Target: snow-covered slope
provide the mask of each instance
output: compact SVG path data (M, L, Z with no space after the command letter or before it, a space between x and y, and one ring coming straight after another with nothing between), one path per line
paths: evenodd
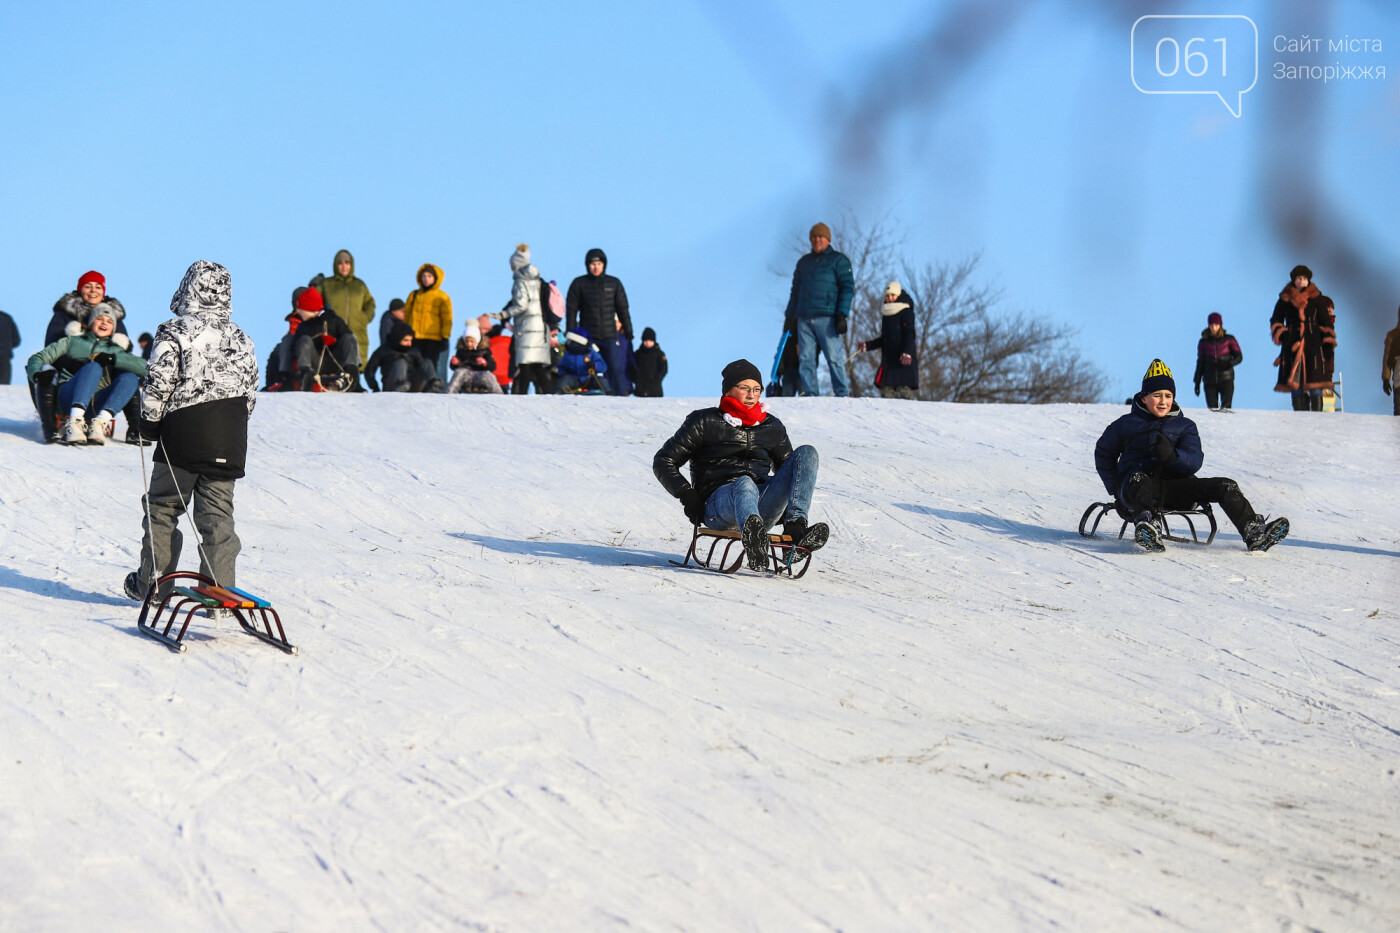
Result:
M141 463L137 449L43 447L23 388L0 389L0 647L0 930L449 930L1393 930L1400 926L1400 509L1394 490L1400 418L1195 411L1207 449L1205 475L1235 476L1259 510L1291 517L1293 536L1268 554L1248 554L1228 526L1214 545L1147 555L1116 539L1081 540L1074 526L1100 492L1090 448L1117 406L980 407L830 399L776 401L796 443L815 443L823 459L814 516L832 523L832 542L800 582L675 568L688 533L680 510L651 477L650 456L698 400L347 396L264 396L254 416L249 476L237 486L241 585L274 599L301 654L291 658L225 624L195 621L184 656L140 636L120 587L139 550Z

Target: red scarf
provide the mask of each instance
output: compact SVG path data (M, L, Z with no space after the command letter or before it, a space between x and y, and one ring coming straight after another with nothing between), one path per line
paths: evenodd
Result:
M744 406L739 400L729 396L722 396L719 405L722 412L740 420L743 425L750 427L763 421L767 416L760 401L749 407Z

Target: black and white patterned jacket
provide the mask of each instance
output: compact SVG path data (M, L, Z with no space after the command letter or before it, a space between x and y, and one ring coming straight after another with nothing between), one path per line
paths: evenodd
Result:
M246 452L247 419L254 407L259 376L255 348L250 338L231 319L231 279L227 268L201 259L190 266L169 305L176 317L158 326L141 398L141 420L160 423L160 447L156 459L197 472L217 477L235 478L242 476Z

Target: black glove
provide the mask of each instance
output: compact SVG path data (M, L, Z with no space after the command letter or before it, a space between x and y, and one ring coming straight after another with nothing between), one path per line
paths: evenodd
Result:
M693 525L700 525L704 520L705 500L698 491L692 487L680 497L686 517L690 520Z
M1392 388L1389 380L1383 380L1383 389L1384 393L1388 396L1392 394Z
M1149 444L1149 450L1156 460L1164 464L1170 463L1177 458L1177 453L1170 439L1164 433L1156 432Z
M834 327L836 335L845 335L847 332L847 317L843 315L834 315Z
M797 326L797 320L795 316L786 316L784 322L784 331L788 333L796 334Z
M1194 382L1194 394L1199 397L1201 393L1201 382Z
M159 439L161 427L159 421L152 421L142 418L139 422L139 434L141 438L148 440L155 441Z
M100 365L105 368L111 367L115 361L115 356L111 353L100 353L95 355L92 359Z

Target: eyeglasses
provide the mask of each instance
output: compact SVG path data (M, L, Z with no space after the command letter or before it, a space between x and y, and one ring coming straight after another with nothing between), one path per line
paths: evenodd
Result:
M748 387L750 386L737 385L734 388L747 395L753 396L762 394L763 386L758 386Z

